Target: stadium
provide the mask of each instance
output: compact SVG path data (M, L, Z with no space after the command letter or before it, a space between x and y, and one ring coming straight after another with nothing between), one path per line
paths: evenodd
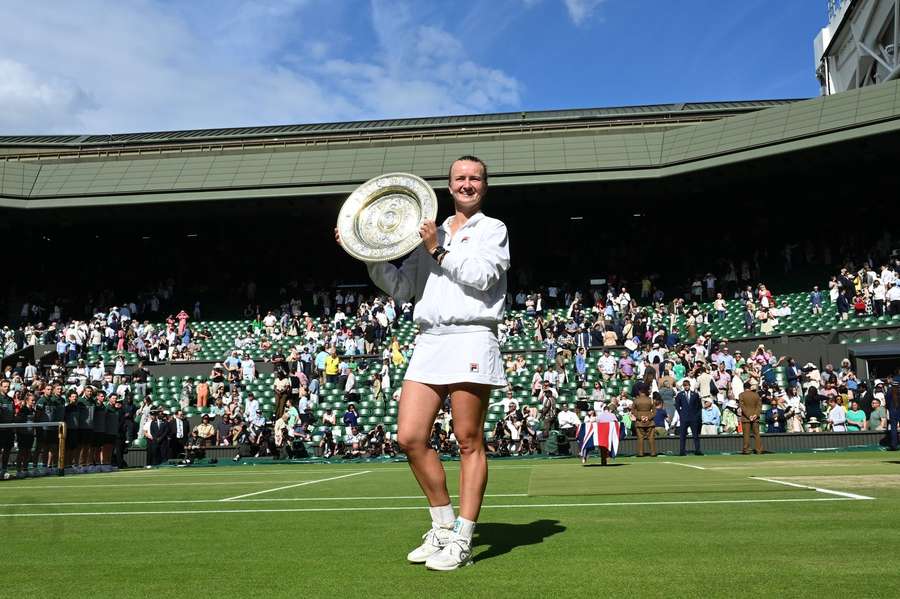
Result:
M835 2L817 45L823 94L817 98L668 104L104 135L0 135L0 232L10 259L1 302L4 342L0 442L0 518L8 564L36 561L7 569L2 584L17 596L53 595L84 587L101 596L222 592L277 596L300 592L317 597L355 589L373 596L461 595L402 560L427 508L396 440L399 390L419 334L411 304L394 300L373 284L365 267L335 244L333 228L343 201L361 184L384 173L416 173L438 193L438 223L452 214L447 167L461 156L478 156L491 173L485 211L507 224L513 258L499 336L508 386L492 391L484 431L491 475L475 537L474 566L457 573L477 596L558 592L632 592L642 596L836 595L893 596L899 562L886 543L900 492L895 415L900 411L900 248L891 219L900 129L900 84L895 53L897 2ZM454 504L460 463L449 404L439 411L430 445L444 463ZM578 458L588 411L613 413L607 468L591 452L586 468ZM699 456L686 452L677 397L684 383L704 400ZM759 387L761 447L749 457L737 398ZM643 384L656 402L650 458L638 441L634 402ZM853 561L850 591L832 585L848 554L876 557Z

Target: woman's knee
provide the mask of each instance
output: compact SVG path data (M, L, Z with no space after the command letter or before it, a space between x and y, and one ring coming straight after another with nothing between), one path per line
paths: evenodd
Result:
M405 453L420 451L427 448L427 438L413 432L398 431L397 442L401 450Z
M455 429L455 433L460 453L464 455L483 449L483 433L479 430L461 430Z

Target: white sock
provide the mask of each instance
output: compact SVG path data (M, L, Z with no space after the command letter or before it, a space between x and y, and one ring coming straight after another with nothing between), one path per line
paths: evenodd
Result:
M458 516L454 524L453 532L456 536L465 540L471 544L472 539L475 526L475 522Z
M452 504L449 504L442 506L429 507L433 527L438 528L452 528L454 524L455 516Z

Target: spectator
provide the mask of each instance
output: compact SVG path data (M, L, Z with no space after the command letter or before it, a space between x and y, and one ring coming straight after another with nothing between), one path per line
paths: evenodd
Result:
M803 432L803 427L806 414L806 407L797 393L797 387L788 387L787 392L787 400L785 405L786 431L792 433Z
M557 417L559 423L560 431L566 434L567 437L574 438L576 430L580 423L578 416L574 412L570 410L568 404L564 404Z
M868 430L875 431L884 431L887 427L887 412L883 406L883 402L876 398L871 401L872 410L868 419Z
M668 434L669 426L669 416L667 411L664 406L662 399L657 396L660 394L656 393L654 400L655 411L654 418L654 423L655 435L658 437L664 437Z
M833 432L846 432L847 428L847 424L846 411L840 402L838 398L832 397L829 401L829 409L826 418Z
M853 432L866 430L867 426L867 421L865 412L859 409L859 403L853 400L850 404L850 410L848 410L846 414L847 426L848 431Z
M617 362L608 349L604 349L601 357L599 358L597 366L603 380L610 380L615 377Z
M843 321L848 319L848 316L850 308L850 301L847 292L841 291L838 296L836 304L838 313L838 319Z
M718 434L721 421L721 413L719 409L714 403L712 397L706 397L702 399L703 407L701 413L701 419L702 423L701 430L701 435L714 435Z
M809 298L811 309L811 313L814 315L822 315L822 294L819 290L819 286L814 286L813 290L810 294Z
M355 404L350 403L347 409L342 418L342 421L345 427L346 426L354 427L358 425L359 414L358 413Z
M785 433L787 421L786 419L785 400L782 396L772 404L769 410L766 414L766 432L771 433Z
M727 400L722 411L721 420L721 432L729 434L733 434L737 432L738 424L738 402L733 398Z
M338 382L339 374L340 358L337 356L336 347L332 345L328 349L328 353L324 363L325 381L326 383L335 384Z
M329 429L324 432L319 444L319 452L322 458L330 458L336 453L337 447L336 443L335 443L332 431Z
M210 414L203 414L201 417L201 423L194 428L193 433L196 439L196 447L209 447L215 443L215 428L210 423Z

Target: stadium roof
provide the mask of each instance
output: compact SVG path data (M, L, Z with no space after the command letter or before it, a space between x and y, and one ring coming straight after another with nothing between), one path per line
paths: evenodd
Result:
M900 80L804 101L706 104L684 111L676 105L539 113L488 115L288 127L292 132L275 134L277 127L192 132L197 137L164 141L151 134L137 134L131 143L121 139L88 146L64 137L27 138L62 144L55 149L21 153L25 138L0 138L0 161L0 207L35 208L231 199L294 197L348 193L363 181L385 172L410 171L443 188L448 163L462 154L477 154L490 165L492 186L661 178L888 133L900 133ZM312 129L332 127L330 135ZM304 127L311 128L305 135L297 132Z
M83 135L42 135L0 136L0 146L19 148L56 146L69 147L104 146L130 144L194 142L216 140L244 140L301 135L364 134L450 128L542 124L579 121L643 121L660 119L677 121L698 117L722 116L786 104L798 100L765 100L759 101L688 103L602 108L497 113L489 114L360 121L329 123L189 130L117 134Z

